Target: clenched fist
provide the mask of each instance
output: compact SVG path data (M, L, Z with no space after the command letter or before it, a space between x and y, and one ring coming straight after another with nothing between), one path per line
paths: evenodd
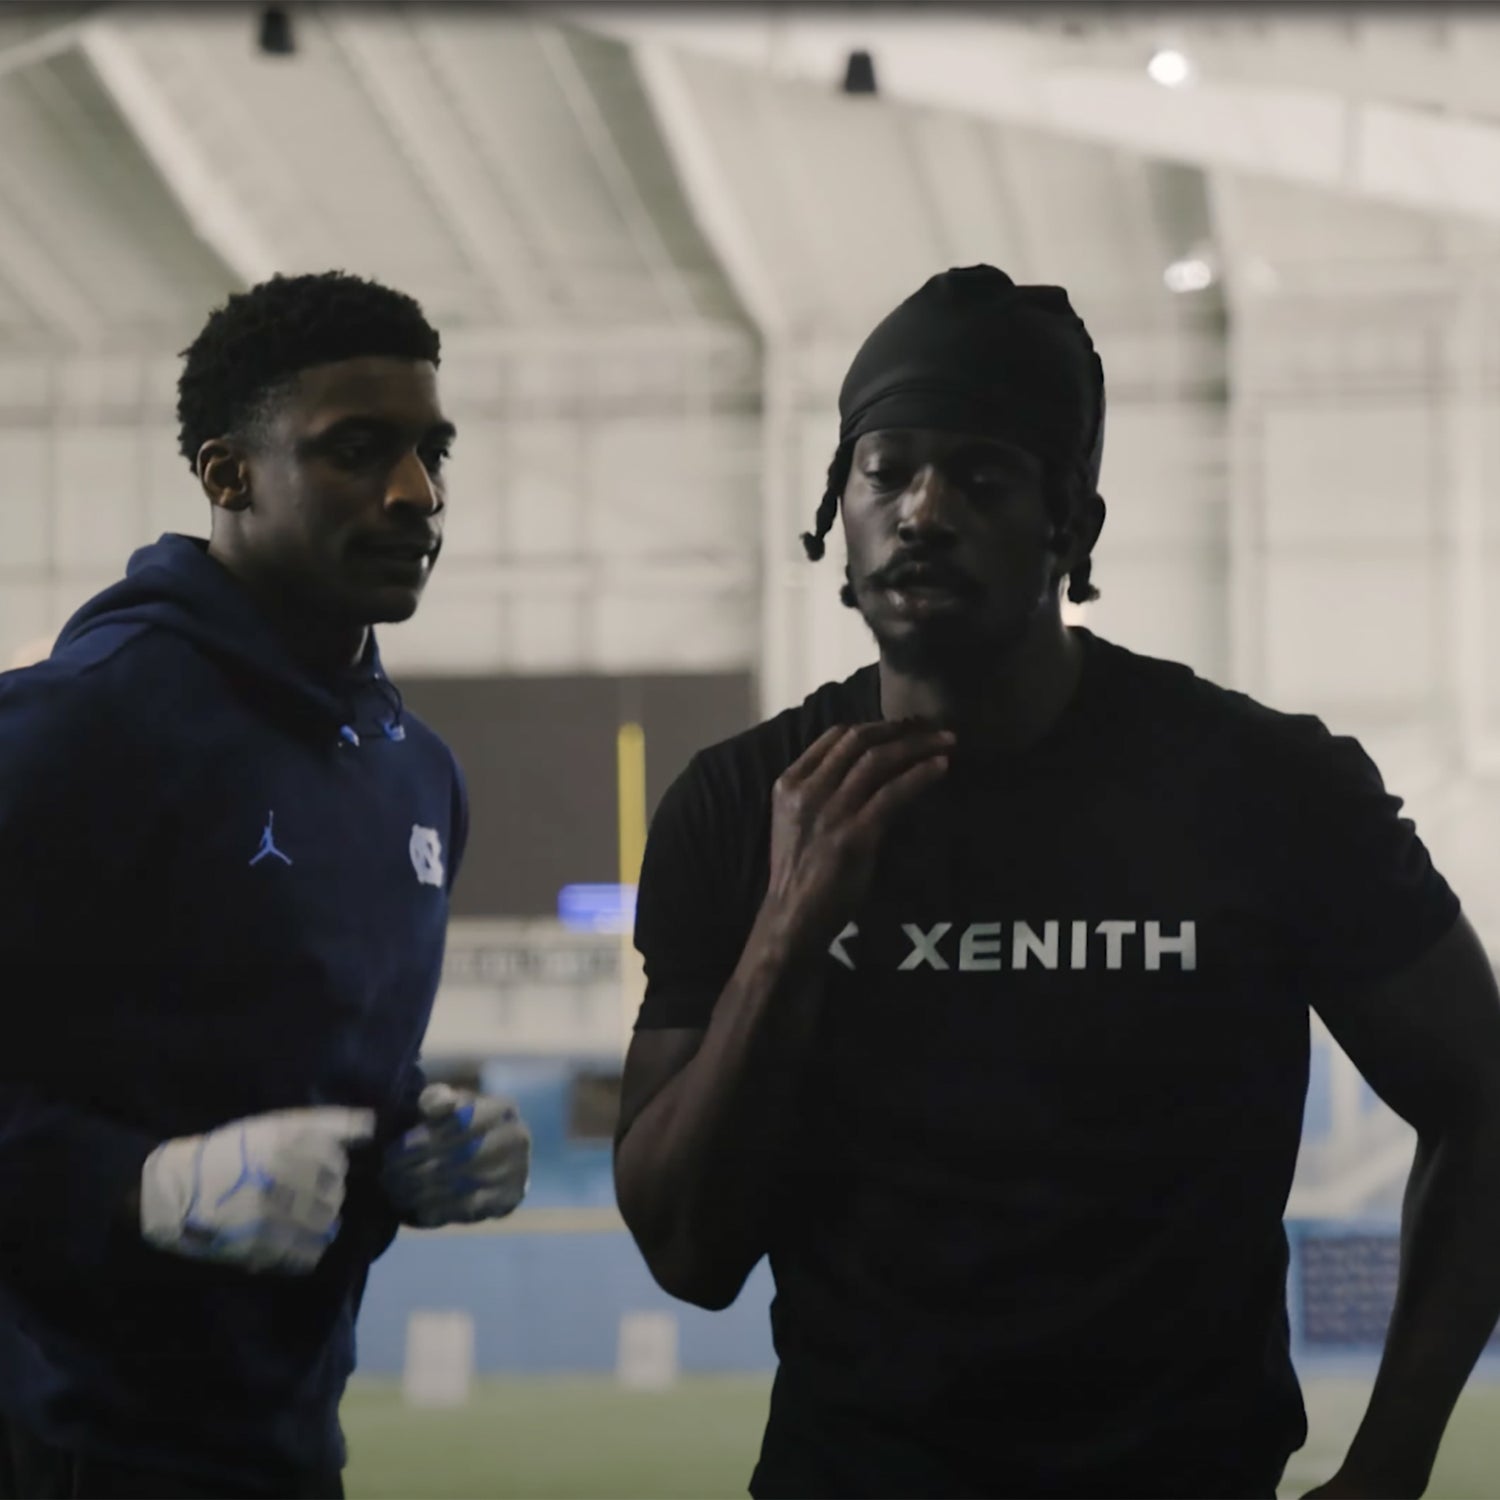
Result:
M426 1087L418 1101L423 1120L386 1152L381 1181L406 1223L425 1228L502 1217L513 1211L523 1199L529 1179L531 1138L515 1104L508 1099L457 1090L441 1083Z
M306 1273L314 1268L338 1232L349 1166L348 1149L373 1137L376 1119L369 1109L314 1107L273 1112L238 1120L202 1135L172 1139L157 1147L144 1163L140 1185L140 1225L143 1238L157 1248L189 1258L223 1262L254 1272Z

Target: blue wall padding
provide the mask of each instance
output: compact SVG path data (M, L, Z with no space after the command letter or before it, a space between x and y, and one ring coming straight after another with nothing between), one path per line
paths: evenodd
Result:
M428 1234L404 1231L373 1269L359 1326L359 1369L362 1374L393 1375L403 1368L407 1318L415 1310L463 1310L475 1318L475 1364L480 1373L549 1373L614 1370L620 1317L630 1311L672 1310L679 1316L679 1358L684 1371L749 1372L773 1368L768 1311L773 1287L767 1266L759 1266L730 1310L712 1314L674 1300L655 1286L628 1234L624 1230L518 1234Z

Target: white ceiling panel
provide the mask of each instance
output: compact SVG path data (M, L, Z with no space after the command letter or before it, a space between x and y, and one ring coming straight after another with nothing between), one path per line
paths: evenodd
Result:
M221 297L229 279L224 266L193 234L182 213L80 56L69 52L0 79L0 288L0 319L10 298L27 305L28 323L43 328L59 346L146 341L177 336L194 321L204 301Z
M446 329L744 326L745 316L683 197L634 67L621 44L539 23L516 11L421 6L294 8L294 55L271 57L258 50L254 7L105 7L66 50L38 61L29 34L9 71L0 47L0 328L21 347L38 339L85 347L131 339L167 321L175 340L238 280L338 266L411 290Z
M1005 133L970 117L937 111L915 111L906 134L918 177L926 183L933 230L944 262L956 265L988 262L1005 268L1019 279L1031 279L1030 263L1034 257L1025 207L1017 195L1009 167Z
M1166 264L1211 230L1201 175L1194 169L1153 163L1114 148L927 108L845 96L836 87L783 79L707 56L682 54L677 64L692 98L692 117L707 139L721 178L732 183L752 259L763 270L793 337L814 341L862 331L939 269L983 260L1001 266L1020 279L1062 283L1103 323L1117 328L1168 331L1192 312L1162 284Z
M314 12L295 13L297 52L293 57L267 57L256 51L251 13L234 6L135 11L117 24L174 106L181 129L198 139L273 252L279 269L290 273L339 267L389 281L417 295L440 318L466 317L488 322L492 302L480 275L464 259L422 180L414 174L392 137L390 125L347 61L328 22Z
M1500 267L1500 227L1429 210L1413 182L1431 179L1434 205L1487 202L1500 138L1500 17L1443 6L1406 14L1057 7L890 17L873 6L806 23L737 12L718 29L762 27L749 53L669 42L700 152L713 162L718 198L787 334L802 341L844 340L941 267L989 259L1023 279L1061 282L1107 337L1166 341L1214 329L1219 293L1173 298L1161 284L1166 263L1209 238L1231 278L1259 272L1300 284L1402 268L1438 278ZM0 340L11 346L171 347L236 280L252 272L347 267L409 289L453 333L745 327L749 285L679 179L683 155L649 71L634 61L640 35L567 8L430 5L294 7L295 55L276 59L257 50L255 6L109 6L78 52L4 54L8 40L31 49L39 21L0 30ZM1301 134L1297 116L1246 106L1273 96L1333 116L1356 107L1365 154L1386 140L1409 207L1381 204L1379 163L1362 159L1348 181L1364 198L1235 170L1235 160L1324 159L1335 136ZM851 99L839 90L837 48L811 73L782 68L798 34L867 25L889 52L883 96ZM1200 105L1218 100L1242 150L1200 151L1180 133L1213 115L1143 84L1145 57L1158 44L1181 45L1200 70ZM1074 131L1047 111L1089 79L1093 94L1137 111L1115 135ZM965 92L992 65L1004 85L1003 109ZM1207 215L1203 162L1214 175L1216 215ZM900 37L927 28L906 57ZM1156 155L1158 133L1179 133Z
M1219 230L1251 291L1325 293L1329 295L1392 292L1403 288L1437 290L1453 283L1454 268L1463 267L1490 275L1500 268L1500 228L1446 215L1434 215L1259 177L1237 176L1218 182L1214 199L1224 218Z

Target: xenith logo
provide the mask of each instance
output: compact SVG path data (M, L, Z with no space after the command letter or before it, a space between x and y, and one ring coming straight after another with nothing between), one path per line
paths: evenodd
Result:
M1177 923L1169 933L1160 921L1108 920L1099 922L1050 920L1035 924L1022 921L971 923L958 932L952 922L939 922L928 927L910 923L900 924L908 951L896 966L898 973L921 970L971 972L1022 971L1032 967L1047 970L1127 969L1161 970L1165 959L1183 971L1196 970L1196 923L1190 920ZM858 925L850 922L829 947L830 956L849 970L858 969L857 951L849 946L859 935Z

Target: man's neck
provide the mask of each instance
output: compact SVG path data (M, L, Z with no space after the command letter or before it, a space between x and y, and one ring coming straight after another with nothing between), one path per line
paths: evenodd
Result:
M1042 739L1055 724L1075 694L1082 672L1083 644L1079 637L1063 624L1059 615L1050 613L1036 622L1023 640L1001 656L991 672L957 681L900 672L882 658L880 672L882 716L891 720L914 716L931 720L956 731L960 756L1022 750Z
M368 647L369 627L336 624L298 608L291 597L230 550L211 539L208 552L241 586L295 659L320 678L333 679L360 663Z

